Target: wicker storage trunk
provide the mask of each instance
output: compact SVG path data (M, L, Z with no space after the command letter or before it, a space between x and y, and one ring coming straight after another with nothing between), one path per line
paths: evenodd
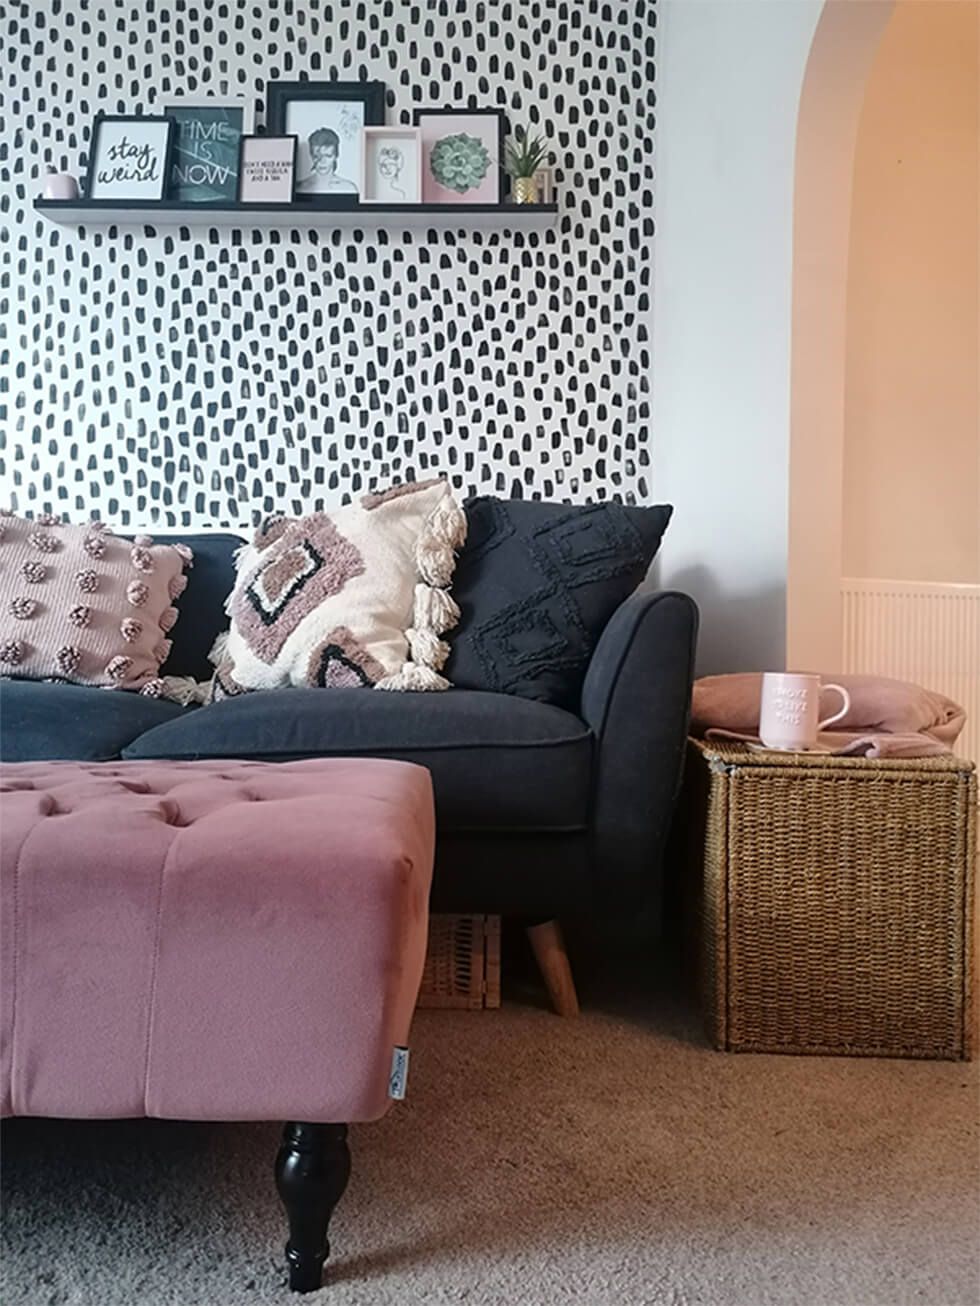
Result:
M972 763L953 758L889 761L759 752L691 741L686 777L684 817L689 854L685 880L699 962L702 1003L709 1035L719 1050L968 1059L974 1048L974 882L976 859L976 778Z
M444 1008L471 1009L498 1008L500 1004L500 917L483 915L444 915L430 916L428 949L418 1003L420 1008Z

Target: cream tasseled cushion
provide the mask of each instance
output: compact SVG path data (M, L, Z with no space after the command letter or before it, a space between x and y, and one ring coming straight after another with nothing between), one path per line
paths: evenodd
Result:
M260 525L253 541L238 553L236 585L226 606L232 625L214 653L217 669L211 697L218 698L241 691L293 686L361 686L392 690L442 690L450 685L439 673L448 655L448 646L440 637L457 623L460 612L446 590L452 579L456 552L465 540L466 518L444 480L402 485L328 513L322 511L300 519L276 517Z

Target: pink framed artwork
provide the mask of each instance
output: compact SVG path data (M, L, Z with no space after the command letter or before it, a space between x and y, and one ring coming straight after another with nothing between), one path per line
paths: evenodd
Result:
M422 150L422 202L430 204L500 204L504 194L502 165L505 124L503 112L495 109L416 109L414 115L415 125L420 129Z

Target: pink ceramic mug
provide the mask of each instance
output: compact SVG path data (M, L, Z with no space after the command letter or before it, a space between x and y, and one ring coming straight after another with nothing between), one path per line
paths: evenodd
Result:
M820 732L844 717L850 708L849 694L842 686L835 684L822 685L819 675L791 673L764 673L760 717L760 738L766 747L783 750L803 750L815 748ZM844 701L843 706L836 714L818 721L821 689L838 691Z

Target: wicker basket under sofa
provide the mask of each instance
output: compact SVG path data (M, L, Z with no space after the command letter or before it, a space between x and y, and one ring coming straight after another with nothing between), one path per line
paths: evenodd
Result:
M977 785L973 763L954 758L879 761L821 755L786 754L690 741L681 818L688 852L683 887L699 965L701 994L708 1033L716 1047L723 1050L969 1059L974 1049L974 899Z

